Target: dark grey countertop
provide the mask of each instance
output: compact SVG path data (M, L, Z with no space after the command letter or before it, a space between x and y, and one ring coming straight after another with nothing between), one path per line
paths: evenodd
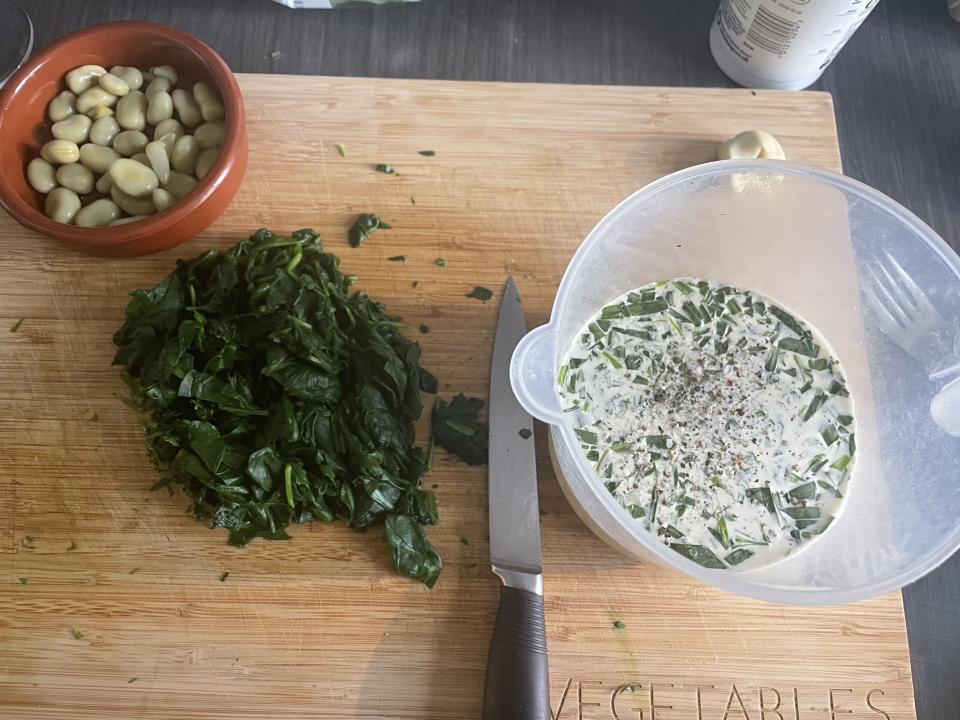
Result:
M319 11L294 11L264 0L21 0L35 21L37 49L70 31L99 22L128 18L151 19L181 27L211 44L236 71L445 79L697 86L733 86L712 62L706 37L718 0L424 0L417 5ZM830 90L835 100L842 156L846 173L883 191L918 214L957 250L960 234L960 25L949 20L943 0L883 0L814 89ZM960 558L958 554L934 573L904 591L919 720L956 720L960 714Z

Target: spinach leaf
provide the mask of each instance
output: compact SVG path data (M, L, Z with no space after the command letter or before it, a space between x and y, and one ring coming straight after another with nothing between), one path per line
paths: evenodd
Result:
M377 215L369 213L365 213L358 216L348 233L349 244L355 248L363 244L370 236L375 231L379 229L390 229L393 227Z
M438 397L432 415L432 429L434 441L444 449L460 458L469 465L485 465L488 460L488 439L489 431L487 425L477 419L484 404L483 400L458 394L448 403Z
M427 538L422 526L406 515L392 515L387 515L386 524L387 542L391 550L394 563L400 573L421 581L428 587L433 587L442 569L442 563L440 557Z
M420 484L427 467L425 453L415 445L414 423L421 414L420 390L436 393L438 380L420 365L420 346L399 334L400 323L380 305L353 287L356 279L341 273L337 256L324 252L319 236L307 229L282 237L263 230L225 251L216 250L177 264L176 269L153 289L134 291L126 310L126 321L113 338L117 349L113 364L122 365L134 406L143 413L147 451L160 476L154 488L184 489L196 519L229 531L229 543L242 546L256 538L283 540L289 524L340 519L357 531L386 522L388 543L398 572L433 586L442 565L423 528L438 521L435 495Z

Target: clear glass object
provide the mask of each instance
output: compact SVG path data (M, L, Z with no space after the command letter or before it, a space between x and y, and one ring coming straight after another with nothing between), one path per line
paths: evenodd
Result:
M824 604L856 601L894 590L921 577L949 557L960 545L960 437L960 349L960 262L945 242L915 216L884 195L856 181L828 171L768 159L714 162L674 173L638 191L610 212L591 232L572 259L561 282L549 323L530 332L516 348L510 378L521 405L550 425L551 454L560 485L578 514L599 536L631 557L673 567L705 582L736 593L779 603ZM778 300L818 328L830 342L845 368L857 415L857 460L842 510L826 533L781 561L753 570L710 570L684 558L643 529L609 494L584 456L560 403L556 383L559 361L586 319L616 296L652 281L681 276L708 278L755 290Z
M0 0L0 88L20 68L30 55L33 47L34 36L33 25L26 11L16 3L6 0Z

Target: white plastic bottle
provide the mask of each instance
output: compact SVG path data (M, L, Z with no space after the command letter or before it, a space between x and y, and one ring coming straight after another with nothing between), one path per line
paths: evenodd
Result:
M708 38L712 54L720 69L738 84L748 87L788 90L800 90L815 82L875 6L879 0L722 0Z

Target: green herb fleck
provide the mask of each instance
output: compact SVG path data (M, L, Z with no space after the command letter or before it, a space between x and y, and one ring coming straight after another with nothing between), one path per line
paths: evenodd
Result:
M470 544L469 539L465 537L460 537L460 541L462 545L467 546L471 545Z
M127 684L131 684L139 680L141 678L137 677L131 677L127 682Z
M741 563L750 557L754 555L754 552L745 548L739 548L726 555L724 559L728 565L736 565Z
M782 512L795 520L816 520L820 518L820 509L816 507L788 507L782 509Z
M18 320L10 327L9 332L16 333L24 322L23 318Z
M78 544L75 541L71 540L70 544L67 549L67 553L75 550L79 548Z
M533 435L532 431L528 428L523 428L518 431L518 435L523 439L528 439Z
M615 620L613 623L613 628L619 630L625 629L626 628L626 624L620 620Z
M132 575L137 573L141 570L140 569L139 567L135 567L128 572L128 574Z
M663 449L669 449L669 438L665 435L645 435L645 441L648 447Z
M651 300L628 304L627 309L630 316L642 316L662 312L668 309L667 303L663 300Z
M225 571L219 577L219 581L221 582L225 582L225 580L229 577L230 573L231 572Z
M336 143L336 147L341 157L347 157L347 150L346 146L342 143Z
M447 260L441 257L439 257L434 260L434 264L441 267L446 267L448 264Z
M802 421L807 421L812 418L827 400L827 395L819 391L818 391L808 405L802 416Z
M816 483L813 481L809 481L795 487L788 491L787 495L796 500L813 500L816 496Z
M717 519L717 529L721 542L724 546L728 546L730 543L730 538L725 516L721 513Z
M79 640L84 638L84 634L79 630L75 628L71 628L70 632L75 640Z
M768 485L763 487L749 488L746 491L746 496L754 502L762 505L771 513L776 514L776 508L772 492Z
M596 433L582 428L575 428L574 432L582 443L595 446L598 441L598 437Z
M394 255L396 256L387 257L388 261L395 262L406 262L406 258L407 259L405 255Z
M831 463L830 467L839 471L845 470L851 461L851 457L845 454L836 459L833 463Z
M715 569L723 569L727 566L707 547L700 545L694 545L678 543L671 543L669 547L683 556L705 567Z
M848 396L849 394L843 383L835 379L832 382L827 391L832 395L836 395L844 397Z
M390 165L381 163L375 166L375 170L387 174L397 174L396 170Z
M803 340L787 337L789 338L781 338L777 343L780 349L790 352L793 352L803 356L815 358L819 353L819 347L808 340Z
M836 442L839 438L839 435L834 425L830 424L821 429L820 433L825 443L829 446Z
M776 317L781 322L798 336L802 338L806 337L808 333L792 315L779 307L772 305L769 308L770 313Z
M432 157L436 155L435 151L431 150L422 150L417 152L419 153L417 154L423 155L421 156Z
M778 361L779 349L777 345L771 345L765 361L764 368L767 372L773 372L776 370Z
M414 280L411 284L411 287L415 289L416 288L418 287L419 282L418 280Z
M603 350L602 354L612 368L617 369L622 369L622 364L613 356L609 353Z
M475 286L471 292L465 295L466 297L480 300L483 302L489 301L493 296L493 292L488 288L481 286Z
M350 229L348 233L348 238L350 246L356 248L360 246L378 229L390 229L393 227L383 220L377 215L369 213L364 213L359 216Z
M19 577L19 582L24 585L28 584L30 578L26 577Z

